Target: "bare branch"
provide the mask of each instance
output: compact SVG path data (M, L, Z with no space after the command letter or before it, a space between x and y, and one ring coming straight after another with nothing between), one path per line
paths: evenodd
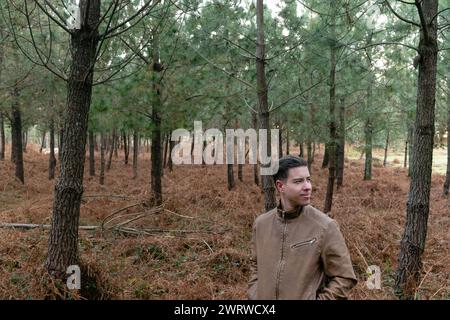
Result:
M419 27L421 26L417 23L413 21L407 19L401 16L393 9L388 0L385 0L384 3L386 3L386 4L389 9L396 17L405 22L416 26Z

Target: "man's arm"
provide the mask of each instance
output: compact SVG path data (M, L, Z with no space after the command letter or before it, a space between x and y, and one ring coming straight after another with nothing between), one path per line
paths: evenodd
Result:
M257 284L258 277L257 272L257 261L256 240L256 221L253 225L252 236L252 243L250 265L251 276L249 281L248 284L248 298L251 300L256 300Z
M347 299L350 289L356 285L357 281L354 272L349 252L342 235L336 222L334 220L329 223L328 227L324 232L321 256L325 274L329 280L325 287L317 294L317 300Z

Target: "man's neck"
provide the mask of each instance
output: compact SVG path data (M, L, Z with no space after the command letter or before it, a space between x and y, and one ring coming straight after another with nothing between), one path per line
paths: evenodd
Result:
M281 205L283 210L287 212L289 212L295 209L295 208L299 206L295 206L290 203L290 202L282 198L280 199L281 201Z

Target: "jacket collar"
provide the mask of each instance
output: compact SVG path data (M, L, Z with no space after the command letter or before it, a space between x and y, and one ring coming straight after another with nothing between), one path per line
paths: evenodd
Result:
M283 210L281 203L281 201L280 201L277 207L277 214L280 218L285 219L293 219L298 217L303 211L304 206L299 206L289 211L287 211Z

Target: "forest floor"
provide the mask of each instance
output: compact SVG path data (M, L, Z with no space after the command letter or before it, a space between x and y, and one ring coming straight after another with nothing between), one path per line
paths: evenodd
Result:
M139 177L133 180L132 165L123 163L123 155L119 152L119 158L113 158L112 169L106 173L105 186L98 183L98 158L96 177L90 178L86 167L84 198L81 208L80 225L100 225L104 219L120 208L131 206L112 217L123 216L118 221L124 222L138 212L147 212L144 217L128 224L137 228L153 229L154 234L137 236L110 231L80 231L79 247L82 264L87 267L91 291L82 291L82 298L140 299L245 299L249 269L251 225L263 206L263 196L259 187L254 184L252 166L244 166L243 182L236 179L236 188L231 191L227 191L226 166L174 166L173 172L165 171L163 179L164 209L154 213L148 212L149 208L143 201L149 197L150 161L148 152L139 156ZM363 181L363 160L346 158L344 186L335 193L332 215L338 222L346 240L359 281L351 295L351 299L395 299L392 290L401 236L403 231L409 182L406 169L402 168L403 158L398 156L400 165L384 168L375 163L372 181ZM41 229L23 230L2 228L0 232L0 299L34 299L55 298L56 290L43 274L43 264L47 250L48 230ZM0 223L27 223L50 224L54 182L47 179L48 156L37 152L36 146L30 145L25 156L25 186L14 178L14 167L9 160L0 161ZM431 205L422 280L416 294L416 299L450 299L450 201L441 194L445 176L441 173L434 173L432 178ZM322 210L326 188L327 170L320 168L322 157L317 154L312 170L313 192L312 204ZM377 265L381 268L382 289L370 291L365 285L368 265Z

